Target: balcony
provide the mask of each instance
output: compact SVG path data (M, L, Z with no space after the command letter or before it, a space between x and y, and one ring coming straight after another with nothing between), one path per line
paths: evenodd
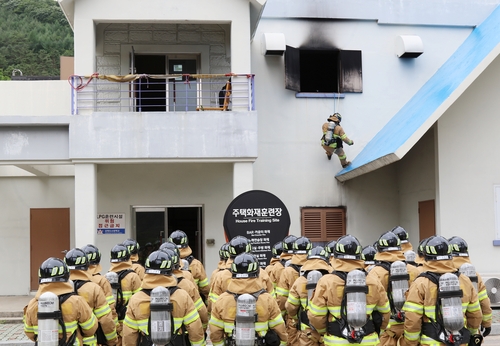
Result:
M70 82L72 89L72 114L90 114L94 112L180 112L203 111L255 111L254 92L254 75L248 74L201 74L191 75L187 74L167 75L130 75L122 76L94 74L90 76L72 76Z

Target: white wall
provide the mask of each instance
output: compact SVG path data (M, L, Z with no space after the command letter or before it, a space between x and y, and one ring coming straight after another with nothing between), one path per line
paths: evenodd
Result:
M256 75L256 98L259 117L259 155L254 165L254 185L256 189L268 190L281 198L291 213L291 233L300 234L300 206L331 206L348 205L348 232L369 232L365 226L372 224L369 220L353 221L349 217L362 218L366 210L350 203L357 201L358 191L348 191L333 178L341 167L335 156L329 162L320 145L321 127L329 114L338 111L343 115L342 124L347 134L356 144L345 148L348 159L353 159L383 126L436 71L448 58L471 32L471 28L379 25L374 21L312 21L293 19L275 19L263 17L252 44L252 70ZM284 88L284 56L263 56L260 49L262 33L284 32L287 45L298 47L305 46L361 50L363 67L363 93L355 94L349 93L342 99L295 98L295 92ZM398 59L395 52L395 38L403 34L419 35L423 39L424 53L416 59ZM387 195L380 196L375 193L379 189L369 182L380 178L370 177L352 186L363 186L370 197L367 206L380 203L385 206ZM392 190L389 194L395 198L395 203L390 201L389 216L384 216L386 227L390 229L400 222L397 209L399 198ZM383 176L382 186L387 184ZM396 191L398 186L389 188Z
M500 256L500 248L492 245L495 234L495 224L493 186L500 183L500 162L499 158L500 138L499 134L500 120L498 113L500 102L498 95L498 82L500 78L500 58L497 57L489 66L439 120L438 125L439 176L438 190L441 220L438 224L438 233L448 238L454 235L461 236L468 242L471 260L479 273L500 273L496 259Z
M110 250L113 246L131 236L131 206L203 205L203 227L204 235L202 243L205 247L204 262L208 275L215 269L219 258L218 253L219 248L225 241L223 230L223 217L227 207L232 200L232 175L233 165L229 163L219 164L202 164L191 163L187 164L143 164L121 165L99 165L97 174L98 212L113 212L126 213L126 235L97 235L97 245L103 254L101 263L106 272L109 267ZM213 238L217 241L214 246L205 246L205 238Z
M432 127L400 161L395 163L397 174L399 197L399 220L398 225L403 226L408 233L412 244L415 250L420 242L419 235L419 225L418 202L429 200L436 199L436 181L437 177L435 161L435 142L434 127Z
M2 103L0 109L0 116L27 116L66 115L71 115L71 88L68 81L0 81L0 95L2 95Z
M36 244L30 244L30 208L70 208L70 243L73 244L74 221L74 177L45 178L23 177L21 178L0 178L0 185L1 196L0 201L0 240L0 260L4 265L0 266L0 277L4 278L0 283L0 295L27 295L30 291L30 245L36 248Z

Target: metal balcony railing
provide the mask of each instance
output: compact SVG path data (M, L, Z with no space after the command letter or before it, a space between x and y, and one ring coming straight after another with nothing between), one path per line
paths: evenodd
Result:
M69 78L69 82L72 88L72 114L88 114L94 112L164 112L197 111L250 111L255 110L254 92L254 74L202 74L190 75L186 74L168 75L127 75L123 76L109 75L100 75L96 73L90 76L82 76L74 75Z

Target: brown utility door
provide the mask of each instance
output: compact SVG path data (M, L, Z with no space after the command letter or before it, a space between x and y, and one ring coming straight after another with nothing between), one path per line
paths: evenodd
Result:
M420 240L436 235L435 218L435 200L428 200L426 201L419 201L418 207L419 215L419 232Z
M32 291L37 290L38 286L38 270L40 266L47 258L52 257L63 258L63 250L70 250L70 208L39 208L30 210L30 286Z

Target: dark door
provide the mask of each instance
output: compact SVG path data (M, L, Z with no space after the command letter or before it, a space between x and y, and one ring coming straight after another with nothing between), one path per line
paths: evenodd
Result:
M64 255L63 250L70 250L70 208L39 208L30 210L30 289L33 291L38 289L38 269L43 262L50 257L63 258Z
M419 219L419 232L420 240L436 235L435 216L435 200L428 200L426 201L419 201L418 205Z
M201 221L201 207L155 207L153 208L141 207L135 209L135 218L136 234L135 238L140 246L140 259L143 264L148 254L157 249L168 237L172 232L178 229L184 231L188 237L190 247L193 251L193 255L202 262L203 256Z
M164 79L142 78L134 82L135 86L136 111L141 112L150 112L157 111L162 112L166 111L166 80ZM166 55L135 55L134 60L135 70L137 74L162 75L166 74Z

